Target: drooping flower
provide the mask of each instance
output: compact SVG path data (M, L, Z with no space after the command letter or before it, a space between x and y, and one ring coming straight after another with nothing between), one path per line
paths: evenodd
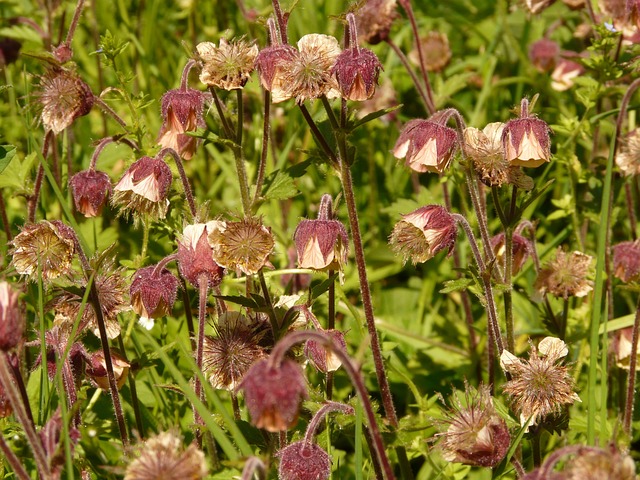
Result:
M614 161L624 175L629 176L640 175L640 127L628 133L622 140Z
M106 391L110 390L106 363L104 353L100 350L88 356L85 371L88 377L100 388ZM123 357L112 350L110 352L111 361L117 388L120 390L127 380L130 367L130 363Z
M639 240L623 242L619 243L613 247L613 253L614 275L624 282L627 282L640 280L640 238Z
M527 99L523 99L521 103L521 114L520 118L510 120L505 124L502 137L506 159L512 166L529 167L537 167L550 160L550 129L547 123L529 114L528 109L529 103Z
M512 271L514 274L520 271L524 263L530 254L531 249L531 245L529 240L521 235L513 233L512 238ZM491 238L491 245L497 260L498 264L504 264L506 251L505 242L505 233L501 233Z
M565 252L562 248L558 248L555 259L549 262L540 272L535 284L535 286L542 294L549 293L555 296L566 299L571 296L582 297L588 294L593 289L593 282L588 279L589 274L592 261L592 257L583 253L575 251L570 253Z
M280 459L278 471L278 476L279 480L324 480L328 479L331 473L331 460L327 452L314 443L303 440L292 443L278 452L277 455Z
M547 38L543 38L532 43L529 48L529 59L537 70L541 72L548 72L554 69L560 53L560 46L555 42Z
M246 218L240 221L232 222L220 221L208 222L208 240L213 249L213 257L218 265L231 270L238 270L248 275L256 274L260 269L269 264L268 259L275 245L275 241L270 229L266 227L257 219Z
M506 423L496 412L488 386L482 385L474 392L468 384L465 388L465 401L464 405L456 396L452 409L447 415L445 422L447 429L438 435L441 439L439 446L443 453L445 460L474 466L493 467L499 464L505 456L510 445L510 435Z
M269 359L263 359L254 363L246 373L238 388L244 391L246 405L250 413L252 422L256 427L265 429L272 432L284 431L294 426L297 421L302 400L308 397L305 380L300 367L297 363L289 359L285 359L278 365L272 365Z
M4 351L8 351L18 346L23 340L25 322L23 312L19 300L19 292L12 287L8 282L0 281L0 350Z
M325 373L338 370L342 364L342 359L330 349L313 340L309 340L305 343L304 350L304 354L315 368L321 372ZM343 333L339 330L331 329L323 332L331 338L334 344L346 351L346 341Z
M69 181L69 187L70 187L76 210L86 217L95 217L100 215L103 207L112 189L110 178L106 173L90 169L75 174Z
M41 121L47 131L52 131L56 136L72 124L74 120L89 113L94 103L94 95L89 87L78 75L71 71L59 68L55 68L47 71L41 79L41 90L35 94L42 106Z
M574 85L574 79L585 72L585 68L579 63L568 59L563 58L558 61L551 75L551 87L557 91L566 91Z
M327 219L302 220L298 225L294 233L294 242L296 247L299 268L309 268L324 271L334 270L342 272L347 261L349 241L344 225L339 220L331 220Z
M339 90L343 98L354 101L363 101L372 97L375 92L378 80L379 73L382 68L382 65L375 54L370 50L357 46L345 50L337 57L336 62L332 69L332 72L336 79Z
M221 88L227 90L242 89L247 82L254 67L254 63L258 54L258 45L248 43L242 39L237 39L230 42L221 37L218 48L213 42L203 42L197 45L196 50L203 64L199 80L206 85Z
M451 128L446 126L446 119L437 112L428 120L415 119L408 122L404 127L393 149L393 155L398 159L405 158L407 165L413 170L421 173L426 172L442 173L447 169L457 147L457 133Z
M414 264L424 262L431 258L441 250L445 249L450 253L454 246L457 233L457 225L455 220L444 207L436 205L429 205L402 216L402 220L396 224L389 240L392 249L403 257L404 261L411 259Z
M432 72L441 72L450 62L452 55L447 35L444 33L432 31L420 38L421 45L421 49L426 70ZM420 59L418 49L416 48L409 52L408 57L415 65L420 65Z
M155 219L164 219L169 206L168 195L172 179L171 170L163 160L145 156L133 163L124 174L114 188L114 193L111 200L113 204L121 207L121 214L134 213L136 221L143 214Z
M163 432L148 439L138 446L137 456L127 467L125 474L125 480L151 480L155 479L170 480L201 480L207 475L208 471L204 454L194 443L184 448L180 439L173 432Z
M156 264L139 270L135 273L129 290L132 308L140 317L140 323L144 326L148 328L153 326L153 320L170 314L177 295L178 285L178 279L167 268L159 268Z
M195 287L199 288L200 279L204 279L210 287L216 287L221 283L224 272L224 268L217 264L213 258L213 248L208 239L209 235L215 228L215 222L209 222L206 224L200 223L186 226L183 231L182 237L178 240L178 263L180 274Z
M505 349L500 358L501 367L511 375L511 379L505 384L504 389L520 418L523 425L531 418L529 425L535 424L547 415L560 413L563 407L581 400L574 391L574 381L568 367L558 364L568 353L567 345L561 340L553 337L545 337L536 347L532 346L528 361L520 359Z
M289 74L290 67L299 54L295 48L289 45L275 44L262 49L258 54L255 61L255 66L259 76L262 87L271 93L271 102L276 103L284 101L292 97L293 94L286 80Z
M60 221L56 220L50 222L44 220L34 224L25 225L22 230L11 242L12 248L10 252L12 256L11 264L19 275L27 275L30 279L35 281L36 276L40 274L42 279L46 282L71 272L72 262L76 250L75 243L75 232L69 227Z
M633 331L632 327L617 330L611 343L611 348L615 357L617 367L627 370L630 370L630 364L632 356L632 339ZM635 356L636 354L636 371L640 369L640 359L636 348Z
M203 115L205 96L202 92L189 88L182 88L167 91L162 97L161 108L163 123L156 142L164 148L173 148L183 159L188 160L192 158L201 140L185 133L193 132L206 126Z

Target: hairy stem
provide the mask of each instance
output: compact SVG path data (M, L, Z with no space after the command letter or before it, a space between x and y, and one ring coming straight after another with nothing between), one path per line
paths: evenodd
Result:
M628 381L625 406L623 418L623 429L630 439L631 437L631 431L635 397L636 365L637 367L637 352L640 329L640 298L639 296L633 327L632 333L631 352L629 368Z

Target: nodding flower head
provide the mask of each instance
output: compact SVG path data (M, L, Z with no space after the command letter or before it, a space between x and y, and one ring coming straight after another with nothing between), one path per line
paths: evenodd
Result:
M60 221L42 221L24 226L22 230L11 242L12 248L10 252L12 256L11 264L18 274L25 275L35 281L38 275L46 282L63 275L71 273L72 261L76 251L75 241L76 237L75 232L69 227Z
M213 258L213 249L211 244L208 239L209 235L215 228L215 222L210 222L206 224L201 223L187 226L184 228L182 236L178 242L178 263L180 274L195 287L199 288L201 280L207 282L209 287L215 287L220 285L224 272L224 268L217 264Z
M537 167L550 160L550 129L547 123L533 116L528 114L528 102L526 99L521 102L521 117L516 119L511 120L506 123L503 131L502 138L506 159L512 166L529 167Z
M199 128L204 128L206 124L203 117L203 113L205 102L205 95L200 91L190 88L170 90L162 96L161 111L163 123L156 142L164 148L173 148L183 159L187 160L192 158L201 140L184 133L193 132Z
M331 461L330 457L326 451L316 444L303 440L292 443L278 452L277 455L280 459L278 474L279 480L324 480L328 479L331 473Z
M560 54L560 46L555 42L546 38L541 39L532 43L529 48L529 58L535 68L541 72L549 72L554 69Z
M530 254L532 248L529 240L521 235L513 233L512 238L512 271L514 274L520 271L524 263ZM493 251L499 264L504 264L506 251L505 244L505 233L501 233L490 239Z
M382 65L375 54L370 50L359 47L353 47L343 51L338 57L335 64L331 70L336 79L341 94L343 98L354 101L363 101L369 99L374 95L378 81L379 73L382 68Z
M140 269L135 272L129 291L132 309L140 316L140 323L144 326L153 326L153 319L162 317L170 314L177 295L178 285L178 279L167 268L157 268L157 264Z
M200 75L200 81L206 85L221 88L227 90L242 89L247 82L254 68L254 64L258 51L257 45L249 43L241 39L231 41L221 38L218 47L210 42L203 42L197 45L196 50L202 62L202 69Z
M69 180L69 184L76 209L79 212L86 217L95 217L100 215L110 193L112 189L110 178L106 173L94 170L85 170L76 174Z
M13 288L10 284L4 281L0 281L0 350L7 351L16 347L22 342L23 338L25 325L24 316L19 300L19 292Z
M445 249L450 253L454 246L457 233L457 222L445 208L437 205L429 205L402 216L402 220L396 224L389 240L392 249L397 253L403 255L404 261L411 259L414 264L424 262L431 258L441 250Z
M262 49L258 54L255 61L255 66L257 71L263 88L271 93L271 99L273 103L279 103L292 97L292 93L286 80L293 61L298 57L298 52L295 48L289 45L275 44Z
M97 351L88 356L87 363L85 370L88 377L100 388L106 391L110 390L106 363L103 351ZM130 363L122 356L112 350L110 353L111 361L117 388L121 389L124 385L127 379L130 368Z
M640 280L640 240L621 242L613 247L613 253L614 275L625 283L628 282Z
M442 173L448 168L457 146L457 136L456 131L437 121L428 119L426 120L416 119L408 122L403 129L393 149L393 155L397 158L405 158L407 166L419 173L427 172Z
M342 359L331 350L325 347L317 342L309 339L305 344L304 351L305 355L316 369L324 373L338 370L342 364ZM346 343L344 335L340 330L325 330L325 332L332 340L336 346L346 351Z
M333 270L342 272L347 261L349 241L346 230L342 223L337 220L302 220L298 225L294 234L294 238L298 259L298 267L303 268L309 268L324 271Z
M70 126L77 118L88 114L93 106L95 97L87 84L74 72L58 68L48 70L41 79L41 89L36 95L42 107L41 118L42 123L47 131L51 131L57 135Z
M250 413L252 422L256 427L265 429L272 432L284 431L294 426L297 421L302 400L308 397L305 379L299 365L291 359L285 359L278 365L272 365L269 358L255 362L246 373L238 388L244 391L246 405Z
M121 208L121 214L133 213L136 220L143 215L147 215L154 219L164 219L169 206L168 195L172 179L171 170L163 160L145 156L133 163L127 170L114 188L114 193L111 200L113 204Z

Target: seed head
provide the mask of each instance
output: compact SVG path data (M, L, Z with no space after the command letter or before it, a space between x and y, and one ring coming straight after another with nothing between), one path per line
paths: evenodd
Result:
M177 295L178 285L178 279L166 268L158 269L156 264L138 270L134 275L129 291L132 309L140 316L140 323L144 325L149 325L153 326L153 319L160 318L170 314Z
M69 184L76 209L79 212L86 217L95 217L100 215L103 207L112 189L110 178L106 173L94 170L86 170L76 174L69 180Z
M89 113L94 103L94 96L89 86L72 71L57 68L48 70L41 79L40 85L41 89L36 95L42 107L41 120L46 130L51 131L56 135L60 133L72 124L74 120Z
M407 166L420 173L425 172L443 173L447 168L457 147L457 134L453 129L439 123L437 121L414 119L407 123L401 133L393 149L393 155L398 159L405 158Z
M615 158L616 164L624 175L629 176L640 175L640 129L635 129L625 136L619 148Z
M537 349L532 345L529 361L521 360L505 349L502 354L500 360L502 368L513 376L504 386L504 390L510 398L512 404L519 415L523 426L531 416L531 425L536 424L538 420L550 414L560 413L563 407L581 400L574 391L574 380L567 367L559 365L559 361L569 353L565 343L560 339L546 336L539 344Z
M194 89L187 88L170 90L163 95L161 111L163 123L156 142L164 148L173 148L183 159L188 160L192 158L200 142L198 138L184 134L206 126L203 116L205 97L203 93Z
M23 312L19 300L19 292L13 288L10 284L4 281L0 281L0 350L6 352L16 347L22 342L24 332L25 324Z
M506 159L512 166L529 167L537 167L550 160L550 140L549 136L550 130L546 122L532 116L526 116L518 119L513 119L506 123L503 131L502 138Z
M338 370L342 364L341 358L331 350L313 340L309 340L305 343L304 354L310 361L315 368L321 372L325 373ZM338 347L346 351L346 343L344 335L341 331L332 329L324 331L333 341Z
M512 272L515 274L520 271L524 263L530 254L531 248L529 240L518 234L512 234ZM491 245L497 260L499 264L504 264L506 251L505 244L505 237L504 233L500 233L491 239Z
M431 258L439 251L445 249L450 253L453 248L457 234L457 225L455 220L444 207L436 205L429 205L402 216L402 220L396 224L389 240L392 249L398 254L402 255L404 262L410 259L414 264L424 262Z
M331 460L327 452L316 444L303 440L292 443L278 452L277 455L280 459L280 463L278 471L278 476L279 480L324 480L328 479L331 473Z
M254 362L265 357L264 349L260 346L260 341L263 335L256 324L252 324L243 316L236 312L226 312L219 319L218 324L215 328L216 337L205 336L203 351L203 370L214 388L235 391L246 373Z
M97 351L89 356L85 371L88 377L100 388L109 392L109 383L105 358L103 351ZM123 357L112 350L110 353L112 366L118 390L121 389L127 379L130 368L130 363Z
M128 465L125 474L125 480L201 480L208 474L204 453L193 444L189 445L185 450L182 445L182 441L172 432L162 432L139 445L137 458Z
M360 41L372 44L377 44L387 39L393 22L399 15L396 10L397 7L396 0L367 0L358 10L354 12L357 28L357 34Z
M305 379L299 365L291 359L284 359L280 365L271 365L270 359L262 359L253 364L246 373L238 388L244 391L246 405L250 413L252 422L257 427L272 432L284 431L294 426L297 421L300 407L303 400L308 397Z
M467 384L465 390L465 404L463 405L459 398L455 398L452 410L448 413L446 422L447 430L438 435L441 439L439 445L444 455L445 460L474 466L493 467L499 464L506 454L510 444L510 435L506 423L496 412L488 386L482 385L474 393Z
M224 272L224 268L217 264L213 258L213 249L208 239L209 233L215 229L215 222L209 222L206 224L201 223L186 226L183 232L182 238L178 241L178 263L180 274L195 287L199 288L200 277L205 279L210 287L216 287L221 283Z
M270 229L266 227L257 219L246 218L236 222L215 221L209 223L208 236L209 243L213 248L213 258L218 265L228 269L241 271L248 275L256 274L260 269L269 264L268 258L276 244Z
M433 31L420 38L421 46L425 67L429 72L440 72L448 65L451 59L452 55L447 35L440 32ZM417 47L409 53L408 58L416 65L420 65L420 59Z
M265 48L258 53L255 62L255 67L258 73L263 88L271 93L271 98L273 103L278 103L293 97L286 79L292 64L299 55L298 51L290 45L275 44Z
M614 275L625 283L640 280L640 240L622 242L614 246L613 250Z
M537 70L544 73L549 72L554 69L560 53L560 46L555 42L546 38L543 38L532 43L529 48L529 59Z
M332 72L336 79L341 94L343 98L354 101L362 101L371 98L375 92L380 70L382 69L382 65L375 54L370 50L359 47L353 47L344 51L338 56Z
M170 202L167 199L172 179L172 173L166 163L162 160L145 156L133 163L115 186L111 204L121 207L121 214L133 213L136 219L140 216L145 214L155 219L164 219Z
M574 79L584 73L585 69L581 64L565 58L559 60L551 75L551 87L557 91L565 91L571 88L574 84Z
M558 248L555 259L549 262L540 272L536 281L535 286L542 294L549 293L555 296L566 299L571 296L582 297L588 294L593 289L593 282L588 279L592 262L592 257L588 255L576 251L569 253L564 252L562 248Z
M247 82L254 68L254 64L258 51L257 45L248 43L242 39L233 40L229 43L226 39L221 38L219 47L210 42L203 42L197 45L196 50L203 64L200 76L200 81L208 86L218 87L227 90L242 89Z
M12 256L11 264L18 274L26 275L34 281L39 272L45 283L49 281L71 272L72 261L75 253L75 232L59 220L53 221L42 221L24 226L22 230L11 242L13 248L10 252Z
M604 479L627 480L636 480L636 470L635 463L632 457L619 451L615 446L611 445L608 448L600 449L589 448L572 458L567 464L563 472L567 480L599 480Z
M474 168L484 183L489 186L501 186L509 182L510 178L510 163L505 159L502 139L502 135L504 128L504 124L499 122L489 123L483 130L472 127L465 128L463 136L464 140L463 148L466 155L472 160Z

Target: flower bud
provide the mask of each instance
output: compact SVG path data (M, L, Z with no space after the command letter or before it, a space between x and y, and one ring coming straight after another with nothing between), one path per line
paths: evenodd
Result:
M353 47L342 52L338 57L331 71L336 78L340 92L343 98L354 101L362 101L371 98L375 92L379 74L382 66L376 55L370 50L359 47Z
M98 387L109 392L109 382L104 354L101 350L90 355L86 367L85 372ZM110 355L114 374L118 390L122 388L127 379L130 367L130 364L123 357L111 350Z
M170 90L163 95L161 111L163 123L156 142L164 148L173 148L183 159L188 160L192 158L201 139L185 134L206 126L203 116L205 97L203 93L197 90L189 88Z
M210 222L206 224L202 224L189 225L185 227L182 237L178 242L178 263L180 274L195 287L199 288L200 279L202 278L207 281L209 287L216 287L221 283L224 272L224 268L217 264L213 258L213 249L208 239L209 233L215 229L215 222Z
M42 279L46 282L71 272L72 261L75 254L75 232L59 220L52 221L42 221L24 226L21 232L15 237L11 243L13 247L11 251L12 257L11 263L18 274L27 275L33 280L39 273Z
M246 405L250 413L252 422L257 427L272 432L284 431L294 426L297 421L300 407L303 400L308 397L305 379L299 365L290 359L284 359L280 365L271 365L270 359L264 359L254 363L246 373L238 388L244 391Z
M159 269L156 264L139 270L135 273L129 290L132 308L140 317L140 323L144 325L149 325L153 326L153 319L162 317L170 314L177 295L178 285L178 279L166 268Z
M530 243L528 239L518 234L512 234L512 273L515 274L520 271L523 265L530 253ZM504 264L504 257L506 252L505 243L505 233L500 233L491 239L491 245L497 260L498 264Z
M278 471L278 476L279 480L324 480L328 479L331 473L331 461L328 453L316 444L303 440L292 443L278 452L277 455L280 459L280 463Z
M543 38L531 44L529 48L529 59L537 70L541 72L550 72L555 66L560 53L560 46L555 42L546 38Z
M432 257L441 250L446 249L449 254L454 246L457 233L457 225L455 220L444 207L436 205L429 205L402 216L402 220L396 224L389 240L392 249L397 253L403 256L404 261L411 259L414 264L424 262Z
M4 281L0 281L0 350L5 352L18 346L23 339L24 329L25 325L23 313L20 306L19 299L19 292L13 289L10 284Z
M87 170L78 173L71 178L69 183L76 210L86 217L94 217L99 216L110 192L112 190L110 178L106 173L94 170Z
M525 113L523 117L511 120L506 123L503 131L502 139L505 151L505 158L512 166L529 167L537 167L550 160L550 140L549 135L550 129L546 122Z
M636 281L640 280L640 240L622 242L614 246L613 251L614 275L625 283L632 281Z
M227 90L242 89L250 77L259 48L242 40L234 40L230 43L225 39L221 37L219 47L210 42L203 42L197 45L196 50L203 64L199 80L206 85L221 88Z
M36 94L42 106L41 120L46 130L51 131L56 135L60 133L72 124L74 120L89 113L94 103L94 96L89 86L73 72L59 68L55 68L47 71L41 79L41 90Z
M331 350L313 340L309 340L305 343L304 350L304 354L310 361L315 368L321 372L325 373L338 370L342 364L341 358ZM346 343L344 335L341 331L332 329L324 331L333 341L338 347L346 351Z
M452 129L435 121L415 119L408 122L403 129L393 149L393 155L398 159L405 158L407 166L419 173L428 172L441 173L446 170L457 147L457 133Z
M145 156L133 163L124 174L114 188L114 193L112 197L112 204L121 206L121 214L133 213L137 216L146 214L155 219L164 219L170 202L167 198L172 180L172 174L170 169L164 161L159 159Z

